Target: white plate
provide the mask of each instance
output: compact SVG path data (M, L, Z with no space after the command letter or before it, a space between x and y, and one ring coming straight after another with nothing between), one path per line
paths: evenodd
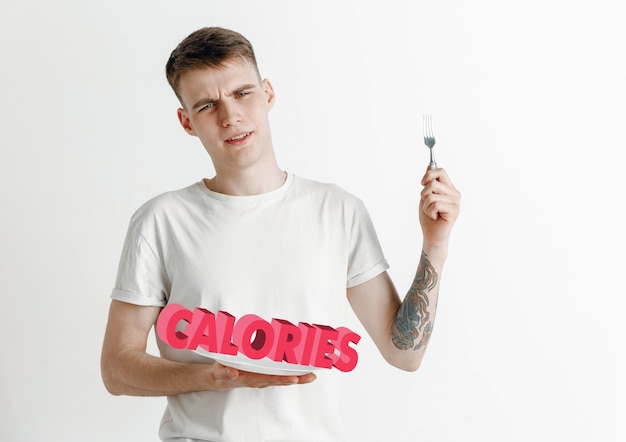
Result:
M262 374L293 376L298 376L306 374L319 369L319 367L291 364L283 361L277 362L267 358L256 360L250 359L240 354L234 356L215 353L210 352L200 347L193 352L201 356L210 358L223 365L240 370Z

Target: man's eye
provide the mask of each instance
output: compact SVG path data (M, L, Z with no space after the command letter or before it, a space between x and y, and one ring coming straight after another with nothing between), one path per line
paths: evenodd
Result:
M250 92L240 92L236 95L239 97L244 97L250 94L248 93Z
M209 103L199 108L198 112L200 112L204 110L210 109L214 107L214 103Z

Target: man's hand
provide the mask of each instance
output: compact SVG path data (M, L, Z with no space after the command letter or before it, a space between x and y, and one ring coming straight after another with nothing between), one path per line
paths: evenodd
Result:
M271 386L285 386L299 384L306 384L312 382L316 379L316 374L310 373L299 376L284 376L260 374L235 369L230 367L226 367L216 362L213 366L214 386L216 391L228 391L237 388L247 387L256 388L265 388Z
M443 168L436 168L438 169L428 170L420 182L424 187L421 194L419 217L422 228L425 248L434 248L447 247L450 234L454 224L460 213L460 204L461 194L454 186Z
M159 396L169 396L207 390L226 391L240 387L252 387L261 388L271 386L280 386L310 383L317 378L312 373L299 376L278 376L257 374L226 367L220 364L192 363L178 362L151 355L146 352L147 338L162 308L151 306L141 306L112 300L102 353L102 375L105 386L110 393L116 395Z

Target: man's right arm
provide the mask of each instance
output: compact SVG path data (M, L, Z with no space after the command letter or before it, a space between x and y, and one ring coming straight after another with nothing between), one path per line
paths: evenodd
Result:
M116 395L157 396L167 396L207 390L226 391L240 387L260 387L302 384L312 382L315 378L314 374L299 376L277 376L256 374L225 367L219 364L197 364L172 361L148 354L146 350L148 335L159 315L160 307L140 306L114 300L111 303L101 358L101 366L102 376L105 386L110 393Z

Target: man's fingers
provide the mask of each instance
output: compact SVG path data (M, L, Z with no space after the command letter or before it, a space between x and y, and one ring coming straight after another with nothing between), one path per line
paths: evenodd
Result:
M422 210L427 216L433 220L437 220L440 218L447 221L453 220L457 218L460 211L459 204L453 202L449 202L437 199L435 195L424 202Z
M298 383L301 384L305 384L313 382L317 378L315 374L313 373L309 373L301 376L298 376Z
M446 172L444 168L437 168L435 169L427 169L427 170L421 181L421 185L425 186L434 181L438 181L448 186L455 187Z
M431 219L436 220L441 217L446 220L450 220L455 219L460 211L460 192L453 188L440 184L432 182L421 191L422 211Z
M312 373L305 374L300 376L282 376L256 373L239 370L216 363L214 366L216 380L223 384L225 389L229 389L242 387L263 388L271 386L283 386L299 384L304 384L312 382L316 379L316 375Z
M271 386L285 386L299 384L309 383L316 379L315 374L311 374L300 376L283 376L263 374L254 373L250 372L240 371L239 380L244 386L259 388L263 388Z
M432 181L421 190L421 198L425 203L429 204L435 201L439 201L451 203L459 203L461 197L460 192L453 187L444 184L437 181Z

